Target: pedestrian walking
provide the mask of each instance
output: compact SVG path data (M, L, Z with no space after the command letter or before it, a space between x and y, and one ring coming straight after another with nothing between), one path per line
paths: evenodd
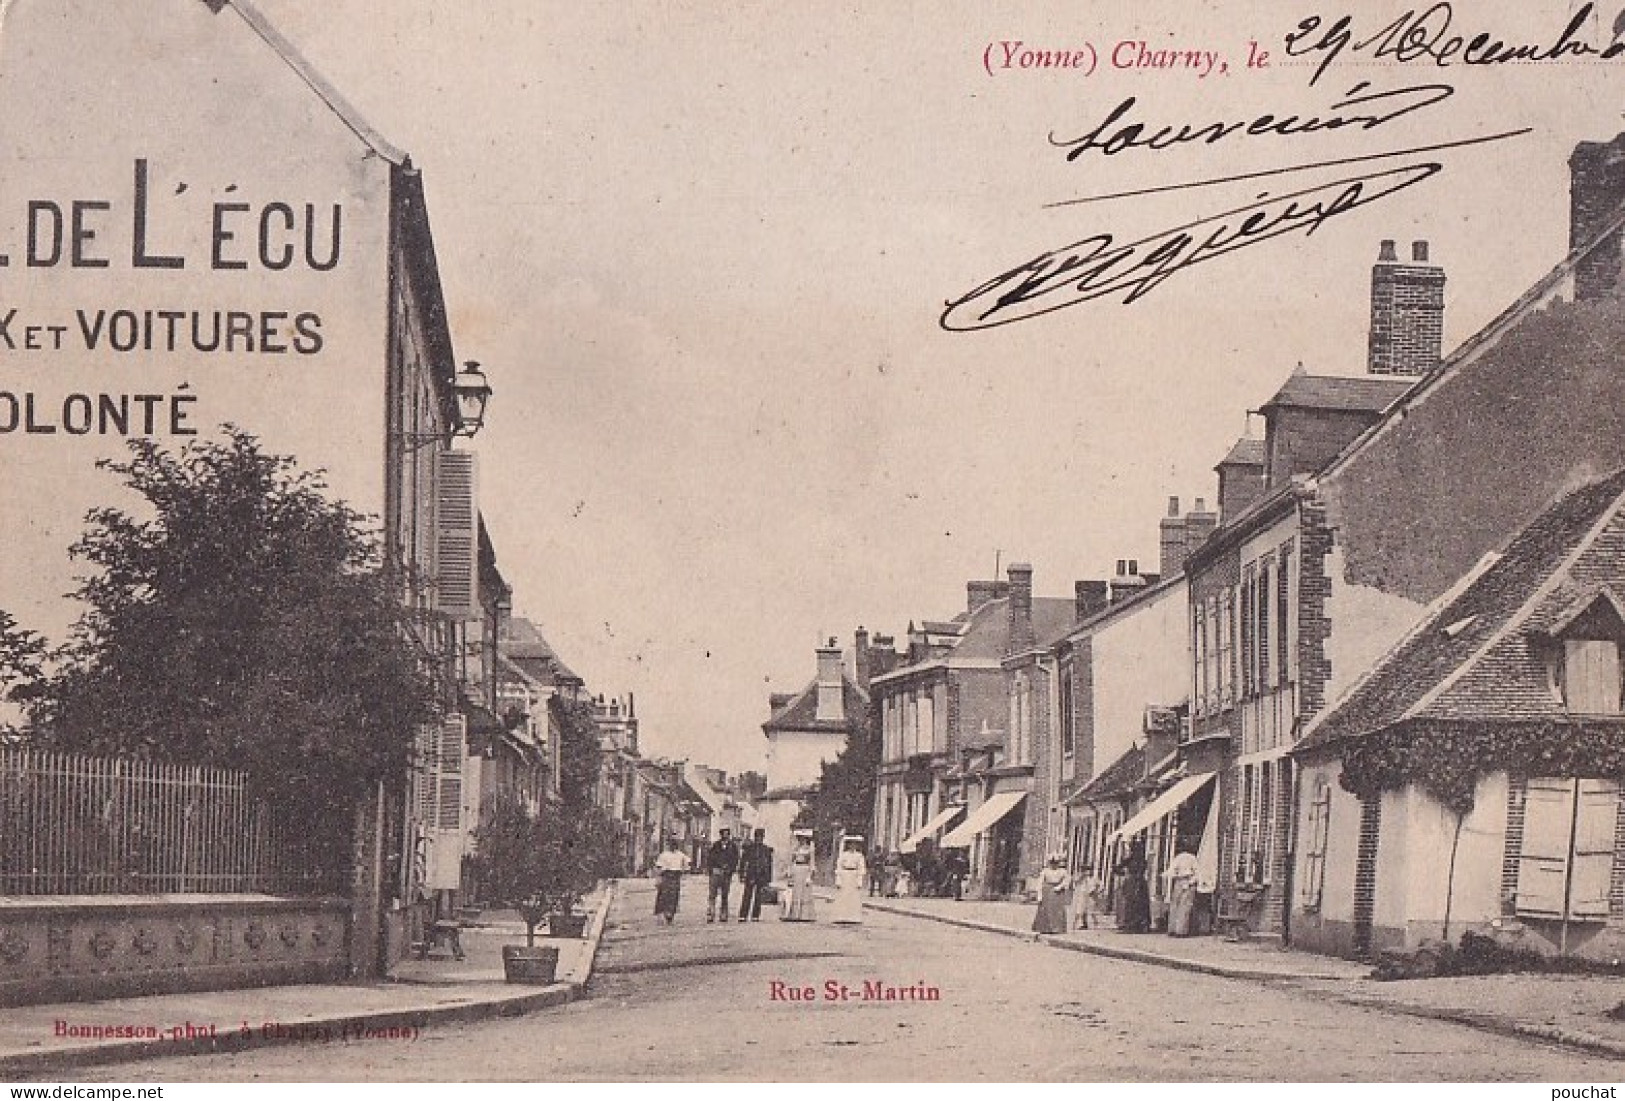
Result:
M1148 867L1143 839L1136 839L1130 846L1126 855L1120 860L1115 869L1120 879L1118 890L1120 913L1118 928L1119 932L1136 933L1149 932L1151 926L1149 886L1146 877Z
M743 846L740 859L740 873L742 888L742 898L738 916L740 921L760 921L763 891L770 883L772 878L774 849L765 843L765 829L756 828L753 839Z
M656 918L664 916L669 924L673 922L679 906L682 876L690 867L689 858L681 851L678 840L674 837L667 840L667 848L655 859L654 870L658 880L655 907Z
M789 877L789 888L790 900L782 915L782 921L815 921L815 911L812 890L812 880L814 853L812 841L813 835L811 830L799 830L795 832L796 846L791 858Z
M738 844L731 837L730 828L721 828L717 839L711 846L707 855L709 883L707 922L717 921L720 908L720 920L725 923L730 920L730 898L732 879L738 868L741 854Z
M1181 844L1178 852L1164 873L1168 886L1169 907L1168 922L1168 932L1170 936L1184 937L1192 934L1199 871L1197 857L1187 844Z
M1072 880L1069 874L1062 866L1062 858L1056 854L1047 858L1046 867L1039 877L1039 902L1032 927L1034 932L1045 934L1067 933L1068 929L1068 913L1071 901Z
M868 877L867 863L863 850L863 838L859 836L849 836L844 839L842 851L837 859L835 873L836 896L831 911L831 921L840 924L861 924L864 886Z
M882 877L882 896L888 898L897 897L897 882L902 870L902 864L901 855L895 849L885 853Z

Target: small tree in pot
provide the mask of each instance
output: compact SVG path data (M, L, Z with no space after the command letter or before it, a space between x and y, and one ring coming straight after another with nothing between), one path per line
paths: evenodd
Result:
M587 917L579 911L583 896L601 881L621 872L621 835L615 824L596 806L561 824L557 836L561 849L557 875L546 897L550 936L581 937Z
M497 801L485 821L474 833L475 851L472 860L474 875L484 897L517 909L527 928L526 946L504 946L503 957L509 981L552 982L558 958L557 948L536 948L535 930L548 912L554 887L562 872L564 845L559 833L517 799L504 798Z

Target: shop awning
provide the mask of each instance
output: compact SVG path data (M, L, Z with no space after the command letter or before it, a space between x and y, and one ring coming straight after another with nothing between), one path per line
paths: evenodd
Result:
M952 818L964 809L965 803L954 803L942 810L918 830L903 840L898 848L901 853L913 853L921 841L936 834Z
M967 817L965 821L941 839L941 848L968 847L976 836L994 825L1025 799L1027 792L1007 792L993 795Z
M1173 812L1213 779L1215 773L1204 773L1183 778L1129 819L1109 839L1108 844L1113 844L1121 838L1130 837L1145 830L1162 818Z

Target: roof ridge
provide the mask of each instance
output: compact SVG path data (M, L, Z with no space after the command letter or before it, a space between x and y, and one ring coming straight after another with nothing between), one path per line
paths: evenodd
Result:
M409 163L408 155L390 142L362 118L359 112L316 69L258 8L252 0L220 0L230 6L244 21L300 78L357 137L378 156L395 165L404 166Z
M1456 684L1496 646L1527 620L1534 610L1555 590L1561 579L1567 576L1583 554L1588 551L1625 505L1625 484L1621 484L1599 510L1596 517L1559 564L1494 632L1469 656L1401 714L1400 719L1413 719ZM1545 509L1538 518L1525 528L1507 545L1508 549L1529 530L1574 497L1594 488L1599 489L1615 479L1625 483L1621 470L1570 491Z

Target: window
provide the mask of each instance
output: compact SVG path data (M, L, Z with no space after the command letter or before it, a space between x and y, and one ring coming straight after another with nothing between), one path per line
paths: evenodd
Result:
M1326 853L1328 840L1332 792L1329 780L1322 775L1317 781L1313 797L1309 804L1307 820L1305 824L1305 853L1301 899L1303 910L1317 912L1322 901Z
M1613 641L1567 639L1564 643L1563 662L1563 691L1566 709L1572 713L1589 714L1621 714L1621 668L1619 646Z
M1272 563L1267 559L1260 561L1257 582L1257 594L1255 600L1258 672L1257 688L1260 693L1266 692L1274 686L1271 669L1270 627L1272 600L1271 573Z
M1227 706L1235 699L1234 636L1234 595L1231 590L1227 590L1215 599L1218 623L1216 663L1219 681L1220 707Z
M1607 917L1616 825L1619 807L1619 785L1613 780L1532 777L1527 783L1523 833L1518 859L1515 912L1521 915L1556 919L1603 920Z
M1192 632L1195 681L1194 698L1198 712L1204 714L1209 711L1209 683L1207 677L1207 650L1206 607L1205 602L1194 602Z
M1293 544L1290 540L1281 546L1278 557L1277 584L1277 609L1276 642L1278 652L1277 671L1278 683L1283 686L1291 683L1294 668L1289 629L1292 611L1290 598L1291 570L1293 555Z
M1241 770L1241 799L1240 828L1238 832L1234 866L1234 876L1237 881L1248 882L1251 861L1252 837L1250 826L1256 803L1254 787L1255 767L1247 764Z
M1073 709L1073 679L1075 666L1068 662L1060 667L1058 682L1058 700L1061 728L1061 748L1064 756L1072 756L1075 752L1075 727L1076 719Z
M1241 649L1242 661L1242 696L1249 699L1256 692L1258 683L1257 672L1256 638L1253 629L1256 592L1256 569L1250 564L1245 570L1240 592L1241 607L1240 612L1242 627Z
M1281 760L1242 766L1241 812L1237 851L1235 855L1235 876L1240 883L1267 884L1273 879L1271 865L1276 846L1276 817L1285 781L1286 762Z

